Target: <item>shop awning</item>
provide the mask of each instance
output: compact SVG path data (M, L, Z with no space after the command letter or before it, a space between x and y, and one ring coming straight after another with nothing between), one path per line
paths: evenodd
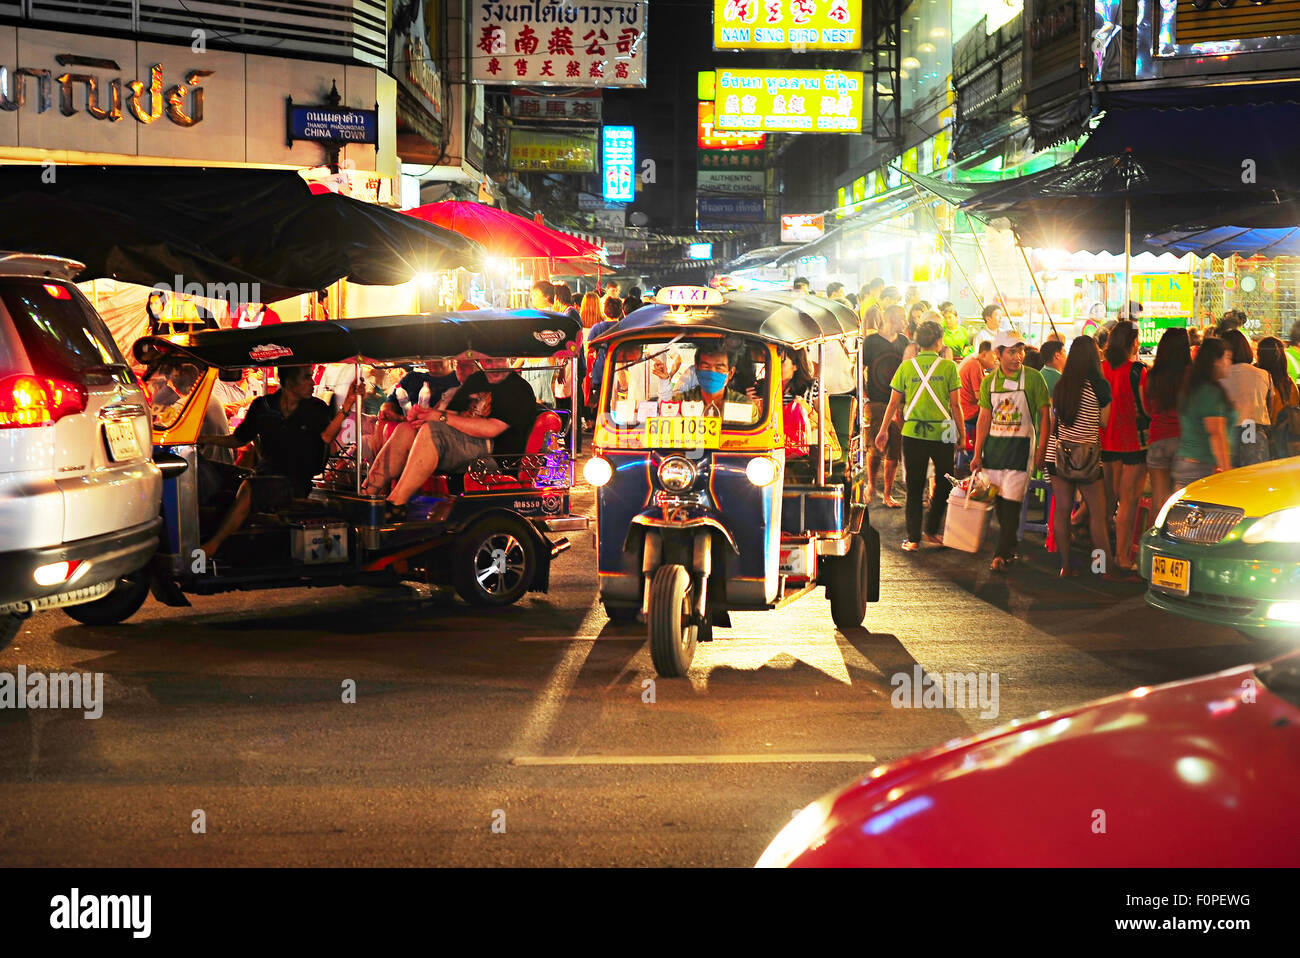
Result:
M332 193L314 195L296 171L170 167L30 166L0 167L0 249L61 255L87 264L82 279L109 278L150 286L160 283L209 285L244 284L245 288L228 296L273 302L284 297L324 288L342 278L364 285L396 285L419 274L458 266L477 267L483 249L466 238L391 210Z
M1197 230L1174 230L1145 237L1145 245L1181 254L1190 252L1202 256L1214 255L1221 257L1236 255L1247 257L1259 255L1267 257L1280 256L1300 256L1300 228L1255 229L1233 226L1223 226Z
M786 251L775 261L775 265L779 267L796 264L801 257L816 255L822 255L837 241L843 226L836 226L825 231L823 235L815 240L795 247L786 247Z

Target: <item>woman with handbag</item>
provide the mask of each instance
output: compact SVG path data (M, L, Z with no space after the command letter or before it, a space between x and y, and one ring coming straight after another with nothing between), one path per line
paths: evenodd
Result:
M1053 424L1047 443L1046 464L1053 488L1053 531L1060 561L1060 577L1078 575L1071 567L1070 554L1072 534L1070 515L1075 492L1079 493L1087 507L1093 549L1102 551L1102 578L1115 581L1132 581L1134 577L1119 570L1112 571L1110 548L1103 502L1100 430L1109 420L1111 401L1110 387L1101 373L1099 353L1095 341L1090 336L1079 336L1071 344L1065 367L1053 393Z

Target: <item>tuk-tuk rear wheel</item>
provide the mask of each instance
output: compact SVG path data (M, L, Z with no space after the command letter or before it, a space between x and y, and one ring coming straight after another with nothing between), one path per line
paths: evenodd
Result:
M861 535L850 535L850 549L845 556L825 559L832 564L828 571L826 587L834 623L840 629L860 627L865 619L867 592L867 576L866 549Z
M698 626L690 624L692 590L690 573L681 565L665 565L656 570L651 585L647 631L653 665L660 676L670 678L685 677L694 658L698 635Z
M481 606L505 606L517 602L530 587L537 573L538 563L536 548L531 534L521 521L505 516L495 516L480 521L461 534L455 551L453 577L456 591L469 604Z

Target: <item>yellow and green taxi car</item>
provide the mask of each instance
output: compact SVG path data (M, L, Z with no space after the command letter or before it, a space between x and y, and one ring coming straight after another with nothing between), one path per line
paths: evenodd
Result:
M1153 528L1142 538L1139 569L1148 584L1147 603L1164 610L1233 627L1251 636L1300 637L1300 456L1227 471L1198 481L1177 492L1160 510Z

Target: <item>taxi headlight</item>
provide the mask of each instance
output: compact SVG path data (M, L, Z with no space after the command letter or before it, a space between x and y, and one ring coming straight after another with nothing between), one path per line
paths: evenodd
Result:
M583 472L584 477L588 484L594 487L600 487L608 483L612 477L613 468L608 460L600 456L594 456L584 465Z
M802 809L777 835L762 854L756 864L755 868L785 868L797 859L820 836L829 817L829 801L819 800Z
M680 457L672 457L665 460L658 469L658 476L661 484L669 491L680 492L687 490L692 485L696 478L697 472L695 465L688 460Z
M1162 530L1169 511L1176 504L1186 495L1186 489L1181 489L1176 492L1166 501L1157 514L1154 525L1155 530Z
M1300 507L1293 507L1268 514L1253 524L1242 536L1242 541L1250 544L1267 543L1300 543Z
M777 471L777 465L774 459L766 456L761 456L750 459L746 466L746 475L750 482L756 486L762 487L772 483L776 477Z

